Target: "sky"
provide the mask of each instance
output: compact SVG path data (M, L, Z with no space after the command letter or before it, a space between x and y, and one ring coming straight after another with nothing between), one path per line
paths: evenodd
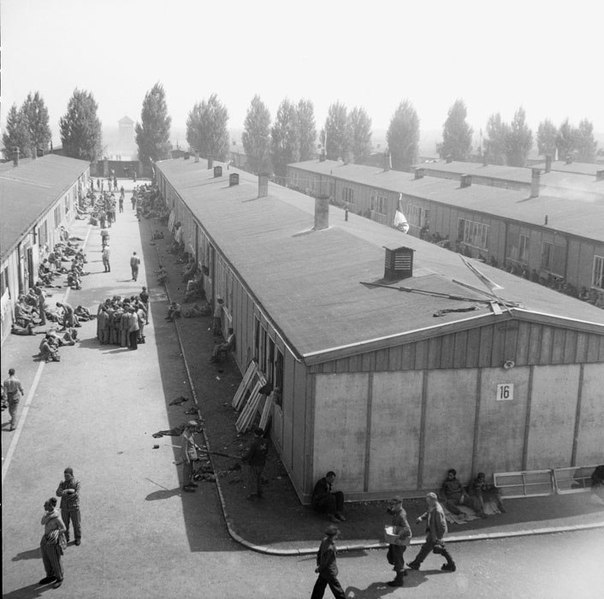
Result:
M558 125L567 117L575 124L585 117L593 122L595 131L604 133L603 1L599 0L448 1L360 0L228 0L2 0L0 7L2 43L2 127L11 104L21 104L29 91L40 91L48 107L54 140L58 144L58 123L75 88L91 91L98 103L100 119L105 127L115 127L124 114L138 121L145 93L158 81L163 84L174 128L183 128L192 105L216 93L229 110L231 128L241 128L253 96L258 94L274 116L281 100L307 98L313 102L318 129L323 125L330 104L337 101L366 108L375 129L386 129L397 106L406 98L416 107L422 130L441 130L452 102L461 97L467 105L469 122L478 133L493 113L500 112L504 120L511 120L518 106L524 106L530 126L535 130L546 117Z

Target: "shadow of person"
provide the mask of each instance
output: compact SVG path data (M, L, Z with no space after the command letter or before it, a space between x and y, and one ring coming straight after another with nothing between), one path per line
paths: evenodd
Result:
M348 586L345 591L345 595L347 599L377 599L384 597L401 587L391 587L386 584L386 582L373 582L366 589L362 589L352 586Z
M163 500L171 497L178 496L182 495L180 487L178 487L170 490L168 489L155 491L146 496L145 500L148 501Z
M50 586L40 586L37 584L33 584L27 586L2 595L3 599L35 599L43 596L43 592L53 588Z
M12 561L18 561L30 559L41 559L41 553L39 547L31 550L25 551L18 554L12 558Z

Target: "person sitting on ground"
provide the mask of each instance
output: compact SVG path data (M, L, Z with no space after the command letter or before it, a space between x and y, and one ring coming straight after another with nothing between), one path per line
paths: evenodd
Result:
M52 336L48 333L42 340L40 347L40 359L46 362L55 361L60 361L60 357L57 349L52 343Z
M156 229L153 233L152 238L152 240L164 239L164 233Z
M344 492L332 490L336 477L335 471L329 471L324 477L318 480L314 487L311 500L311 504L314 510L321 513L326 513L328 517L332 522L342 521L346 520L343 513L344 501Z
M182 281L186 283L195 276L197 268L197 264L194 257L192 255L183 273Z
M173 302L169 305L168 310L168 315L165 320L172 321L176 318L180 318L181 316L181 306L177 302Z
M158 284L162 285L163 284L167 281L168 277L168 273L166 269L161 264L159 269L154 272L157 276L157 280Z
M216 344L214 347L210 362L218 362L221 355L225 355L234 348L235 344L235 336L233 328L228 328L228 337L224 343Z
M441 489L441 494L446 508L453 514L458 515L463 512L456 506L468 503L468 497L460 481L456 477L456 470L452 468L448 470L446 481L443 482Z
M23 295L20 295L15 305L14 312L14 322L20 326L26 328L30 325L37 325L38 321L36 317L37 316L31 308L25 304Z
M471 506L481 517L486 518L485 507L485 501L488 502L492 500L495 502L500 512L505 513L506 511L501 501L501 493L499 489L493 485L486 482L485 473L479 472L469 487Z
M591 476L591 487L592 493L596 502L604 502L604 465L598 465L594 470Z

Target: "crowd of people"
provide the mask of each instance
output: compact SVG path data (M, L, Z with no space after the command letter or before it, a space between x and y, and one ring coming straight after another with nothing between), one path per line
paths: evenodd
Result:
M97 316L97 337L102 346L109 344L136 350L139 343L145 343L144 329L148 322L149 298L146 287L142 287L140 294L128 297L115 296L108 298L99 305Z

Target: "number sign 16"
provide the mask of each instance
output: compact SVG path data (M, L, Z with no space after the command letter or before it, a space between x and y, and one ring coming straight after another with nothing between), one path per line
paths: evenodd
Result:
M497 398L496 396L497 401L506 401L514 399L514 384L498 384L497 387Z

